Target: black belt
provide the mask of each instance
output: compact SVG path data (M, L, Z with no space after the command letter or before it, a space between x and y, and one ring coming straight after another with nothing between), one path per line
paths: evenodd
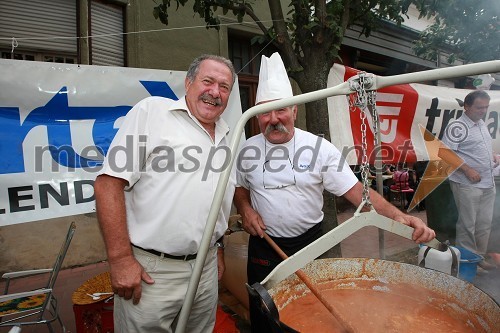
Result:
M171 259L178 260L188 261L191 260L196 259L197 255L198 254L180 255L172 255L158 251L151 249L145 249L136 245L131 244L133 245L132 246L137 248L154 255Z

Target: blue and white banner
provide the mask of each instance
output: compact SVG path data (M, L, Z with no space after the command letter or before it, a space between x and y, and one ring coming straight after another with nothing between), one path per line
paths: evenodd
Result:
M32 62L0 59L0 226L92 212L95 208L93 185L98 170L123 117L138 101L149 96L160 96L176 99L184 95L185 72L117 67L108 67ZM242 114L239 96L238 83L234 85L227 110L222 116L233 129Z

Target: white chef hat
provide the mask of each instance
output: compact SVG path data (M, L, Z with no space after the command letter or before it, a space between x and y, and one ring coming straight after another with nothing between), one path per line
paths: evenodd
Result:
M266 56L262 56L259 76L259 81L256 96L255 104L265 101L268 101L292 97L293 93L291 85L284 65L279 53L275 52L268 59Z

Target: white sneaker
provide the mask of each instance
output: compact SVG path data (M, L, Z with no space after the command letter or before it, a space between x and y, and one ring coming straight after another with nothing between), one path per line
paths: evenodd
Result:
M488 274L488 271L479 266L477 266L477 269L476 274L479 275L484 275Z
M490 263L485 260L484 260L480 262L479 261L478 266L483 269L488 270L496 269L497 267L497 266Z

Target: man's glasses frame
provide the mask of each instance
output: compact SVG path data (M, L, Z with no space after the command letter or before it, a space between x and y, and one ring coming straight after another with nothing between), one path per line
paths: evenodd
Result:
M271 171L267 170L266 165L269 165L271 160L266 160L263 165L263 185L264 189L279 189L287 187L296 185L296 179L295 175L294 166L289 156L287 158L289 162L290 171L287 176L282 174L279 176L284 176L286 177L285 181L279 183L279 185L266 183L266 174L268 175L267 179L268 181L271 179L270 174L282 173L286 168L281 171Z

